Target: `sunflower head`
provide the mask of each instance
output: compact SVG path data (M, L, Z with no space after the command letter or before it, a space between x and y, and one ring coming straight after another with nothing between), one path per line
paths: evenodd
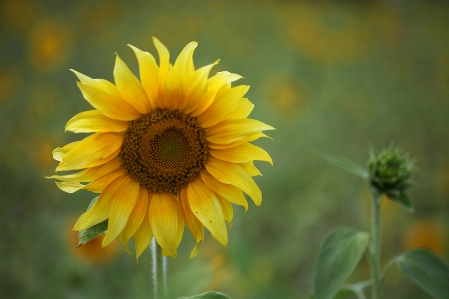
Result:
M261 148L249 143L261 137L267 137L262 131L274 129L260 121L248 118L254 106L245 96L250 86L231 86L242 76L228 72L220 72L210 77L211 70L218 62L196 69L193 62L193 53L198 43L190 42L171 65L169 51L159 40L153 38L159 57L159 65L151 54L130 45L139 62L140 80L135 76L117 54L113 75L115 84L102 79L94 79L73 70L79 80L78 85L84 97L94 109L77 114L66 124L66 130L76 133L93 133L83 139L53 150L53 158L60 162L55 171L73 171L69 174L51 176L59 188L70 193L83 189L99 193L98 200L77 221L73 230L85 230L108 219L108 229L102 243L104 247L118 237L128 252L127 244L130 238L134 237L137 258L147 248L153 236L163 249L163 253L175 257L186 224L197 244L192 252L192 257L197 253L199 241L204 240L204 227L219 242L226 246L228 239L225 221L231 223L233 215L233 204L240 205L247 209L248 205L244 192L258 205L262 204L262 194L252 177L261 174L252 161L259 160L272 163L271 156Z

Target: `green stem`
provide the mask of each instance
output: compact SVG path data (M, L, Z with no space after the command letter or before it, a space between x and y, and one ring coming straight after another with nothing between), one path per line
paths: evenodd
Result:
M167 273L166 275L167 270L166 263L167 265L166 257L162 257L162 248L157 243L155 239L153 239L150 244L150 248L152 259L152 284L154 292L153 299L163 299L168 297L167 292Z
M372 189L372 206L371 229L370 260L371 271L373 280L372 293L371 299L380 299L380 295L382 286L381 269L380 264L381 242L381 210L380 212L382 196L376 191Z

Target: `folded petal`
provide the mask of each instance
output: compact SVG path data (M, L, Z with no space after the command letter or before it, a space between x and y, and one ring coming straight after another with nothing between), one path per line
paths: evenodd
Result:
M174 195L166 193L155 193L150 201L149 208L149 216L151 229L158 243L167 254L173 257L177 257L177 248L178 226L178 210L177 201Z
M218 72L215 76L211 77L208 81L208 87L207 92L200 104L191 114L191 115L195 117L201 115L206 109L210 107L214 100L218 91L219 91L221 87L229 83L233 82L243 77L239 75L227 72Z
M226 149L209 149L209 153L213 156L219 159L230 162L237 163L242 163L255 160L266 161L273 165L272 160L270 156L266 151L259 147L248 143L246 143L232 148Z
M129 126L128 122L124 121L115 120L108 117L96 110L91 110L89 111L81 112L68 121L66 125L65 130L75 133L81 133L104 132L122 132L126 130Z
M232 205L229 201L218 195L217 194L217 198L219 202L222 209L224 218L228 223L232 224L233 213L233 209Z
M240 101L249 89L249 86L241 85L243 86L238 86L218 92L212 104L202 114L198 116L198 120L201 124L202 127L207 128L215 125L227 118L230 113L234 111Z
M148 199L149 195L146 188L140 188L138 198L135 206L129 217L128 221L121 234L120 235L120 239L126 250L128 252L127 244L130 238L134 235L144 219L146 217L148 209Z
M261 172L256 168L253 162L254 161L250 161L243 163L239 163L239 164L246 173L251 176L262 176Z
M162 84L162 88L159 88L158 99L158 104L160 108L165 108L173 110L175 109L179 109L179 106L184 102L185 96L185 89L182 77L177 72L171 71L166 77L165 81Z
M234 163L224 161L217 159L211 156L206 164L206 168L209 173L219 181L226 184L231 184L239 188L249 195L256 205L260 205L262 201L262 194L259 188L252 178L248 175L242 167Z
M237 106L235 108L227 117L229 119L247 118L250 114L254 108L254 104L250 102L247 98L242 98L239 102Z
M150 104L147 98L144 90L138 79L136 77L130 70L128 67L118 55L116 55L116 60L114 69L113 73L115 82L117 87L121 93L124 99L130 104L138 111L142 114L147 114L150 110Z
M147 249L153 237L153 235L150 224L148 210L146 214L146 215L141 224L137 230L134 235L135 244L136 256L136 261L138 261L138 259L145 249ZM153 194L149 194L148 201L150 201Z
M100 79L92 79L76 71L72 70L77 76L81 82L77 83L85 99L96 109L108 117L114 119L127 121L136 119L141 115L134 107L124 100L120 92L116 86L106 80Z
M215 126L207 130L206 137L207 141L214 143L221 144L227 144L231 143L235 141L242 140L256 133L267 130L273 130L275 129L271 126L263 123L257 120L251 119L228 119L223 121Z
M190 77L191 74L195 71L194 66L193 59L193 55L194 51L197 46L197 42L190 42L190 43L186 45L177 58L174 65L173 70L174 71L178 73L181 77L186 78Z
M159 86L164 81L167 76L169 72L170 63L169 62L170 55L168 50L157 38L153 37L153 41L159 55Z
M65 155L77 145L81 141L76 141L71 143L70 143L65 146L61 148L57 147L59 148L54 149L52 153L53 155L53 159L57 161L61 161Z
M211 233L213 237L223 245L226 246L228 242L227 230L224 222L224 218L222 210L215 193L210 190L199 178L189 184L187 188L187 193L188 199L192 212L198 219Z
M88 190L95 193L100 193L110 184L116 179L123 176L127 175L127 171L122 168L119 168L90 183L84 185L77 182L56 182L56 185L63 191L69 193L73 193L79 190L83 189Z
M219 59L213 63L204 67L200 68L193 73L190 79L190 83L186 85L186 93L185 100L179 104L179 109L187 114L189 114L196 109L203 102L208 90L208 81L207 79L212 67L219 63Z
M117 169L121 167L123 161L119 158L116 158L102 165L90 168L74 173L66 175L56 175L45 177L51 179L56 179L67 182L90 182L96 180Z
M152 108L157 108L157 99L159 84L159 68L154 58L150 53L142 51L131 45L127 45L132 48L138 60L140 73L140 78L142 86L146 93L149 103Z
M125 135L121 133L98 133L89 136L82 140L65 155L56 169L58 171L74 170L102 165L114 159L120 150Z
M103 247L111 243L122 231L124 229L135 206L139 195L140 187L139 183L132 180L129 176L125 176L125 178L120 189L114 195L109 217L108 225L108 229L102 243Z
M221 196L232 203L243 206L246 212L248 209L248 203L240 188L230 184L226 184L219 181L215 178L207 171L203 171L201 174L201 178L208 188L209 188L217 194Z
M93 206L89 210L82 214L74 226L73 230L77 231L82 230L89 228L94 225L109 218L109 216L112 204L113 198L117 191L122 188L122 184L125 179L127 179L125 175L124 177L118 178L108 186L100 195L98 199Z
M188 228L192 234L196 242L197 243L204 239L204 227L198 219L193 213L191 209L188 201L187 192L187 188L184 188L179 192L178 197L179 206L181 207L181 210Z

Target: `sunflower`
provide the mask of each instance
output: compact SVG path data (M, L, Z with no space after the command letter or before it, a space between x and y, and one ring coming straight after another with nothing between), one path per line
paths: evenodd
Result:
M75 231L85 230L107 219L109 227L101 245L106 246L118 237L128 252L127 244L132 236L135 240L136 257L139 257L154 237L163 250L163 254L175 257L186 224L197 243L190 257L196 256L199 241L204 240L204 227L209 230L212 236L223 245L227 245L228 237L225 221L231 223L233 215L233 204L242 206L247 210L248 204L243 192L247 194L257 206L261 204L262 194L252 177L261 174L252 161L257 160L273 163L268 153L261 148L248 143L262 137L267 137L262 131L274 128L257 120L247 118L254 106L245 96L250 86L231 87L231 83L243 77L229 72L220 72L209 78L210 71L218 61L195 70L192 55L198 43L192 41L183 49L172 66L169 61L169 51L158 39L152 38L159 55L159 66L151 54L129 45L137 57L140 73L140 82L117 54L113 73L115 85L103 79L93 79L73 70L79 80L78 85L85 99L93 106L94 110L81 112L68 121L65 130L77 133L93 133L82 140L70 143L53 151L53 158L60 162L55 171L73 171L65 175L54 175L48 178L57 179L56 185L63 191L70 193L83 189L100 194L93 207L80 216L74 227Z

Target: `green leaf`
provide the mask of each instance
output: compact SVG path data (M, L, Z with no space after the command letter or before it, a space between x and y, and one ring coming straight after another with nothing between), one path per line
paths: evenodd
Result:
M335 297L355 268L362 256L369 242L369 234L349 228L337 228L330 232L325 238L320 247L314 269L314 292L316 299L331 299Z
M78 232L78 247L82 246L83 245L89 241L102 234L106 233L108 226L108 221L107 219L85 230L82 230Z
M210 291L204 293L192 296L186 297L182 297L178 299L230 299L232 298L223 293L219 292Z
M325 157L329 163L339 167L352 173L366 181L368 181L368 171L361 167L343 158L339 157L331 156L324 154Z
M108 221L107 219L85 230L82 230L78 232L78 247L79 247L83 245L94 238L106 232L107 230L108 225ZM87 209L87 211L91 209L91 208L95 203L98 199L98 197L97 197L92 200Z
M397 195L391 194L387 194L388 198L397 203L404 209L408 212L410 212L410 213L414 211L414 206L410 198L403 192L401 192L401 193Z
M396 262L399 267L406 275L409 279L426 292L433 297L437 299L447 299L449 296L449 267L447 263L430 251L423 249L418 249L416 250L410 251L400 256L396 260Z

